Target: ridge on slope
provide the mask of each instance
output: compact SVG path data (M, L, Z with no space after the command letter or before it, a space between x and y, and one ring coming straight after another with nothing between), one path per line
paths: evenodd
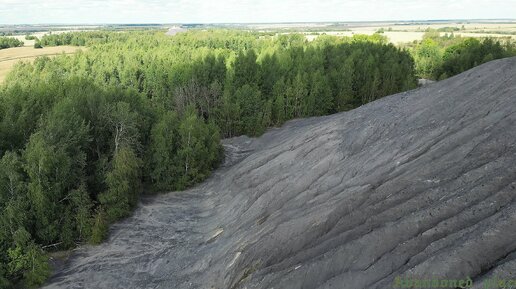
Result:
M224 141L229 153L227 163L204 183L188 191L145 199L132 217L114 226L108 241L102 246L81 248L51 280L48 288L390 288L395 277L455 279L470 277L477 281L495 275L501 278L513 278L516 271L516 144L516 57L490 62L452 78L411 91L386 97L351 111L330 116L293 121L256 139L242 137Z

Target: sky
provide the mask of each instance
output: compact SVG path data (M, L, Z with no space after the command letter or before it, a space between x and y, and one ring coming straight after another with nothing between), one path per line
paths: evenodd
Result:
M0 24L88 24L111 23L256 23L279 22L312 22L410 20L451 19L485 19L516 18L516 0L346 0L213 0L54 0L0 0Z

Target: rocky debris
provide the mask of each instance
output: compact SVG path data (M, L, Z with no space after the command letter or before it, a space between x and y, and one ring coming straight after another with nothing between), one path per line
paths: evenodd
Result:
M418 79L418 86L426 86L430 84L435 83L435 81L434 80L426 79Z
M186 30L188 29L183 28L180 26L173 26L169 28L169 29L166 33L166 35L170 36L174 36L179 33L188 31Z
M281 289L296 288L391 288L397 277L420 279L424 278L455 279L470 277L477 287L481 281L491 277L514 279L516 262L516 57L491 62L449 79L408 92L389 96L351 111L324 117L295 120L256 139L242 137L223 141L229 153L226 164L204 183L190 190L144 199L132 217L113 226L108 242L96 247L83 247L76 251L64 268L55 274L46 288L271 288Z

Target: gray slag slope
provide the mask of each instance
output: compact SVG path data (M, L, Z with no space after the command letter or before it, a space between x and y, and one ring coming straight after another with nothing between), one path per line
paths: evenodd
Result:
M45 288L382 288L390 288L395 275L453 278L470 276L476 281L494 275L508 278L516 274L516 164L516 58L490 62L458 76L412 91L387 97L349 112L324 117L293 121L281 128L271 130L258 139L237 138L226 141L227 163L207 181L192 190L145 199L132 217L114 226L108 241L101 246L80 248Z

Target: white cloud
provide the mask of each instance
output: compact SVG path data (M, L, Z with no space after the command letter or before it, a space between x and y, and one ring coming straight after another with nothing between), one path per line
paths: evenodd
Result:
M350 0L346 1L332 0L264 0L260 1L250 0L98 0L82 1L78 0L0 0L0 23L6 24L25 23L173 23L256 22L343 21L378 20L452 19L481 18L515 18L516 0L435 0L431 1L399 0Z

